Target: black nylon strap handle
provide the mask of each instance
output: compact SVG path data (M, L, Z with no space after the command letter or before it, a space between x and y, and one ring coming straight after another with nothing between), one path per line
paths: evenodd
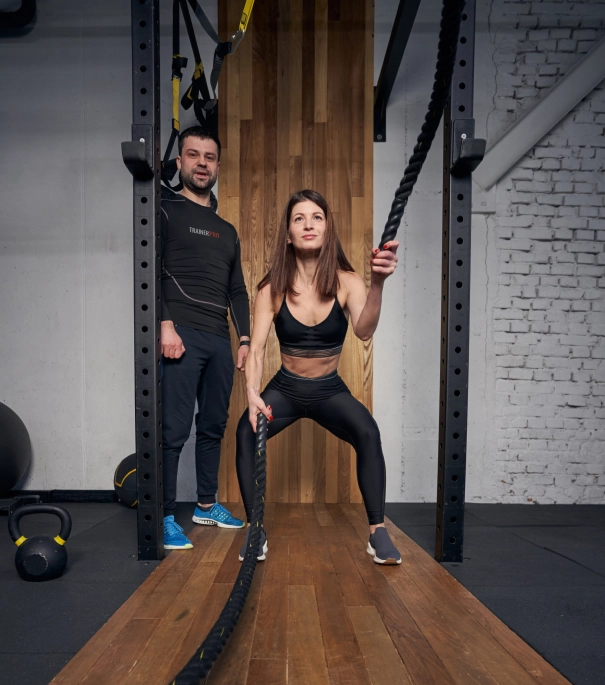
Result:
M191 7L196 17L208 35L214 42L218 44L221 42L218 36L209 20L204 12L196 0L188 0Z

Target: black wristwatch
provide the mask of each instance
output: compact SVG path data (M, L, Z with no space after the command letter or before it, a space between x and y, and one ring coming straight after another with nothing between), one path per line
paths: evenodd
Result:
M250 340L241 340L239 344L240 348L242 346L250 346Z

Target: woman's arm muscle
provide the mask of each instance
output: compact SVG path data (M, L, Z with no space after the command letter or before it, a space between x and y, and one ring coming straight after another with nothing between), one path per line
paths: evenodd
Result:
M249 408L249 417L255 431L256 429L256 415L260 412L270 419L271 415L260 396L260 392L264 366L264 359L267 340L274 317L274 309L269 284L258 291L255 301L254 307L253 328L251 337L250 352L247 359L245 369L247 392Z
M371 284L368 292L360 276L354 273L346 273L346 275L340 275L341 281L347 290L347 306L351 315L351 320L354 332L357 337L365 341L372 337L377 327L380 316L384 282L388 276L392 274L395 269L397 262L396 252L399 245L398 241L391 241L381 250L374 248L370 261L371 271Z

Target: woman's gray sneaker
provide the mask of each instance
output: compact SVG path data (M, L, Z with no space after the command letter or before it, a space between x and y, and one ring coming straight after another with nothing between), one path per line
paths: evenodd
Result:
M379 564L392 565L401 563L401 557L399 552L393 544L385 527L377 527L375 533L370 535L367 549L367 553L374 557L374 562Z
M258 561L263 561L266 557L266 553L268 550L267 540L264 528L261 528L260 540L257 558ZM242 562L249 544L249 539L250 535L251 527L247 527L246 531L245 540L240 550L239 557L239 561Z

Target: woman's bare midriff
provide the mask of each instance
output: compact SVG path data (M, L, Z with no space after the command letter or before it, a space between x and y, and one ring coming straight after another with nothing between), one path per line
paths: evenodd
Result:
M337 369L340 357L340 354L326 358L306 358L294 357L289 355L281 354L282 363L285 369L297 375L309 378L317 378L332 373Z

